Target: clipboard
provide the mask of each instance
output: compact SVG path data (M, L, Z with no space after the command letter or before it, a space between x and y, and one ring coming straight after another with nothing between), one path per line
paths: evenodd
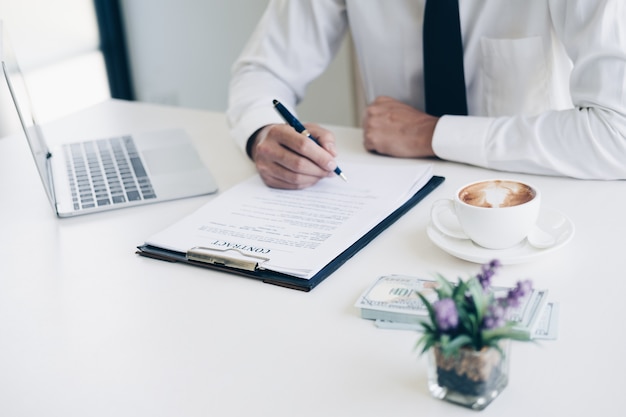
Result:
M225 272L259 280L266 283L307 292L312 290L376 237L427 196L445 180L443 176L432 176L424 186L407 201L351 245L309 279L296 277L282 273L258 268L265 258L261 256L245 254L234 249L222 250L209 249L199 247L191 248L186 252L173 251L146 244L138 246L136 253L141 256L171 262L178 262Z

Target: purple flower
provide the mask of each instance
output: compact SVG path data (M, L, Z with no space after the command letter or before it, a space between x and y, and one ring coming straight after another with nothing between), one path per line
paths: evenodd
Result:
M532 290L532 282L529 280L525 280L523 281L518 281L517 285L508 292L506 299L506 305L514 307L518 307L522 298L529 294Z
M503 306L498 303L489 306L484 318L483 319L483 329L493 329L504 326L506 323L505 315L506 317L506 310Z
M481 266L481 272L476 277L485 291L491 286L491 279L495 273L495 270L501 266L501 263L496 258L488 263Z
M522 298L528 295L532 290L532 283L529 279L524 281L519 281L514 288L509 290L506 296L497 298L488 308L483 319L482 328L485 329L492 329L500 327L506 324L509 309L519 307Z
M439 329L444 332L455 329L457 327L459 319L457 310L456 306L454 302L451 298L444 298L433 303L433 307L435 314L436 323Z

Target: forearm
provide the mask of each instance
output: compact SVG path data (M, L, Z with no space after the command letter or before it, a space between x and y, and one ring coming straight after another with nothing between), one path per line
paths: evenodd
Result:
M262 72L244 72L233 77L230 86L229 106L226 113L231 135L242 150L246 150L249 138L259 129L270 124L280 124L284 122L276 112L273 107L271 100L275 98L287 103L292 103L296 100L288 87Z
M447 116L440 120L435 131L433 146L436 155L444 159L500 170L545 175L565 176L583 179L626 179L626 116L613 111L590 108L546 112L534 117L522 116L490 118Z
M599 0L592 2L581 0L550 0L549 5L554 21L554 33L562 43L573 67L568 84L572 107L567 109L549 110L533 114L487 118L466 117L443 117L435 130L433 145L435 153L442 158L478 165L494 169L548 175L557 175L585 179L626 179L626 91L624 84L626 73L626 35L622 28L626 12L623 1L617 0ZM550 102L550 95L545 98Z
M267 10L245 48L233 67L229 93L228 120L232 135L244 150L247 139L259 128L265 125L283 122L273 109L272 100L277 99L293 111L304 95L308 84L325 70L337 51L346 29L347 22L342 2L331 0L281 1L273 0L269 5Z

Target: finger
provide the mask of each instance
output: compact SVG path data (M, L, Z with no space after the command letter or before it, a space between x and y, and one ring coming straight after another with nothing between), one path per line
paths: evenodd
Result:
M379 96L372 102L375 104L379 104L393 102L398 101L388 96Z
M274 188L291 189L302 189L313 185L319 181L323 176L310 175L303 173L295 172L278 163L274 163L262 166L258 166L258 171L266 185Z
M266 184L272 187L293 189L302 188L312 185L320 179L330 175L329 171L335 167L334 158L326 151L314 142L303 135L299 134L286 125L276 125L269 128L256 144L254 153L257 169ZM319 161L330 161L327 169L322 168L317 164L326 163Z
M327 130L316 124L304 124L308 132L317 140L318 144L328 152L335 158L337 154L335 143L335 139L334 135L331 131Z
M324 148L324 145L334 147L334 137L330 137L328 132L321 131L314 126L313 131L322 133L321 139L312 140L303 134L299 134L290 128L286 131L281 132L281 136L276 139L286 151L277 159L283 166L295 172L322 177L326 175L329 171L333 171L337 165L335 161L333 153Z
M337 165L331 154L311 140L303 136L296 142L289 145L292 147L285 148L283 153L275 162L281 166L297 175L304 175L322 178L335 169Z

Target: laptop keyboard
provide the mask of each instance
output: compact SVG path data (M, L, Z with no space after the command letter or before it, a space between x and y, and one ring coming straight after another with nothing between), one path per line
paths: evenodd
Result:
M67 169L71 187L74 209L78 210L147 199L154 199L156 196L139 155L133 140L131 136L125 136L68 144L64 148L67 164Z

